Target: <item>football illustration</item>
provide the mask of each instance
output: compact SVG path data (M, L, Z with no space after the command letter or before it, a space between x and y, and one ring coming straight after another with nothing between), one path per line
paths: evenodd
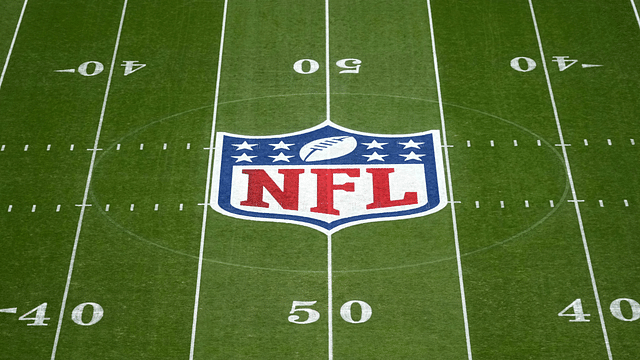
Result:
M312 162L337 158L348 154L357 148L357 141L354 137L348 136L336 136L326 138L318 139L308 143L302 147L299 153L302 160L306 162Z

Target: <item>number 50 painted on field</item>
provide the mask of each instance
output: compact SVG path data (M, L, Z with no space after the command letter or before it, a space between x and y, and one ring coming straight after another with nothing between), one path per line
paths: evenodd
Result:
M370 305L363 301L357 300L352 300L343 304L340 310L341 317L347 322L354 324L364 323L370 319L372 315L372 309ZM295 324L309 324L318 321L320 317L320 313L313 309L306 307L311 306L317 303L317 301L293 301L290 314L295 314L288 317L288 321ZM355 303L359 304L361 309L361 315L359 320L354 320L352 316L352 305ZM295 315L296 312L306 312L308 315L307 319L301 321L299 315Z
M312 59L302 59L294 62L293 69L298 73L303 75L315 73L320 67L318 62ZM359 73L359 71L362 61L358 59L352 58L342 59L336 62L336 65L344 70L339 71L340 74L347 73Z

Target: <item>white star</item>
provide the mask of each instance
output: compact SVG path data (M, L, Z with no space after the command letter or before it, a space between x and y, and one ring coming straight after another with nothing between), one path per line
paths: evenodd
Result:
M399 156L401 156L405 157L405 161L412 160L414 160L423 161L419 158L427 155L423 154L415 154L412 150L410 154L402 155L404 154L399 154Z
M387 143L379 143L375 140L371 141L373 142L367 143L361 143L364 145L368 145L367 150L370 149L374 148L383 149L383 146L389 144Z
M372 153L374 154L368 155L361 155L368 158L367 162L374 160L377 160L384 161L383 157L385 157L389 155L383 155L377 154L377 152Z
M245 141L241 144L231 144L236 147L236 151L244 149L253 151L252 147L255 146L259 145L257 144L248 144L247 141Z
M252 160L251 159L256 157L258 156L249 156L245 153L244 153L240 156L232 156L232 157L237 159L235 163L243 161L252 162Z
M285 153L280 152L280 154L276 156L268 156L274 159L273 162L279 161L283 161L290 162L289 159L290 158L295 157L293 156L288 156L283 154Z
M289 147L294 145L296 144L286 144L282 141L281 141L277 144L269 144L269 145L274 147L273 151L274 150L281 149L290 150Z
M413 148L420 149L420 146L418 146L425 143L423 142L419 142L417 143L412 140L408 141L410 142L403 143L399 143L400 145L404 145L404 148L402 149Z

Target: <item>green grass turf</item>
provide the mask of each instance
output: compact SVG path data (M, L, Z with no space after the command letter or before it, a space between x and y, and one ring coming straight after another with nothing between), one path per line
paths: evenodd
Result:
M427 1L357 1L330 1L331 119L340 125L364 132L396 134L441 129L431 37L436 39L455 199L457 220L473 359L608 359L578 223L566 171L528 2L433 1L434 34L430 33ZM57 359L189 359L205 184L213 110L223 9L223 1L129 0L88 201L57 353ZM18 307L17 314L0 313L0 359L50 359L76 228L91 156L87 149L93 146L122 8L123 0L53 2L30 0L0 96L0 161L0 309ZM637 58L640 30L628 1L600 3L564 1L534 3L566 143L581 210L614 359L636 359L640 353L638 321L626 322L613 317L608 305L619 297L640 300L638 253L638 143L638 84ZM333 235L333 334L335 359L467 359L451 207L423 218L355 225ZM208 211L195 359L327 359L327 235L302 226L234 219ZM270 135L304 130L326 120L324 1L229 1L216 130L248 135ZM0 54L4 61L23 2L12 0L0 4ZM342 321L339 307L351 299L365 301L373 308L372 318L361 325ZM321 320L306 326L287 322L293 301L314 301ZM93 326L79 326L70 319L74 307L89 301L104 307L104 318ZM106 71L94 77L52 72L57 69L77 68L84 61L101 61ZM591 322L574 323L556 314L579 297ZM18 317L46 301L48 326L29 326ZM363 60L360 74L339 74L335 62L348 57ZM539 67L528 73L515 72L508 63L518 55L533 58ZM316 59L321 69L307 76L292 71L294 61ZM581 62L560 73L551 56L568 56ZM121 62L134 59L148 66L125 78ZM601 68L581 69L581 63L605 65ZM623 306L624 316L631 318L631 308Z

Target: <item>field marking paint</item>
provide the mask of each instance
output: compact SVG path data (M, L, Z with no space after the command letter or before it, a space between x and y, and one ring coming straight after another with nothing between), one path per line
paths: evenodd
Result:
M594 295L596 302L602 330L605 344L609 360L613 360L612 353L607 332L600 300L597 287L584 227L575 186L569 162L558 112L546 61L544 50L537 22L532 0L528 0L531 14L536 35L548 89L549 94L559 137L561 144L564 161L571 189L572 196L575 209L584 249L589 271Z
M94 142L91 160L87 178L79 217L69 267L65 288L64 292L52 351L51 360L55 359L58 344L68 296L79 241L85 210L87 206L87 200L97 153L98 145L99 142L107 104L117 56L121 34L124 22L128 0L124 0L122 12L113 53L110 69L99 121Z
M635 3L634 0L630 0L634 11L635 16L639 26L640 28L640 16L639 14Z
M2 72L0 75L0 89L2 86L5 75L12 53L19 31L24 14L27 6L28 0L25 0L16 27L10 46L3 68Z
M194 307L192 328L189 359L193 360L194 356L196 334L202 273L204 248L206 229L211 180L211 175L213 160L215 132L217 117L222 63L226 26L228 4L228 0L225 0L224 3L219 52L216 80L215 93L212 120L211 132L209 146L207 176L205 188L205 198L204 202L202 223L198 261L197 277L194 303ZM190 143L187 143L187 149L190 149ZM180 204L180 212L183 208L183 204Z
M440 80L435 38L431 6L430 0L427 1L429 20L430 34L432 45L433 57L438 99L438 103L441 121L442 134L446 164L447 176L449 192L449 201L450 201L453 226L455 247L461 297L461 302L463 314L468 359L472 360L472 353L470 339L465 293L462 268L455 208L455 204L453 190L451 173L445 122L444 110Z
M329 360L333 360L333 324L332 317L333 319L332 290L332 235L329 233L327 236L327 265L328 287L328 354Z
M327 120L331 120L330 111L330 60L329 25L329 0L325 0L325 61L326 83L326 115ZM331 358L333 354L329 354Z
M327 270L328 282L327 286L328 296L328 359L333 360L333 324L332 320L333 316L332 307L332 239L331 234L327 234ZM329 19L330 15L329 0L325 0L325 61L326 83L326 116L327 120L331 120L330 101L331 96L330 89L330 36Z

